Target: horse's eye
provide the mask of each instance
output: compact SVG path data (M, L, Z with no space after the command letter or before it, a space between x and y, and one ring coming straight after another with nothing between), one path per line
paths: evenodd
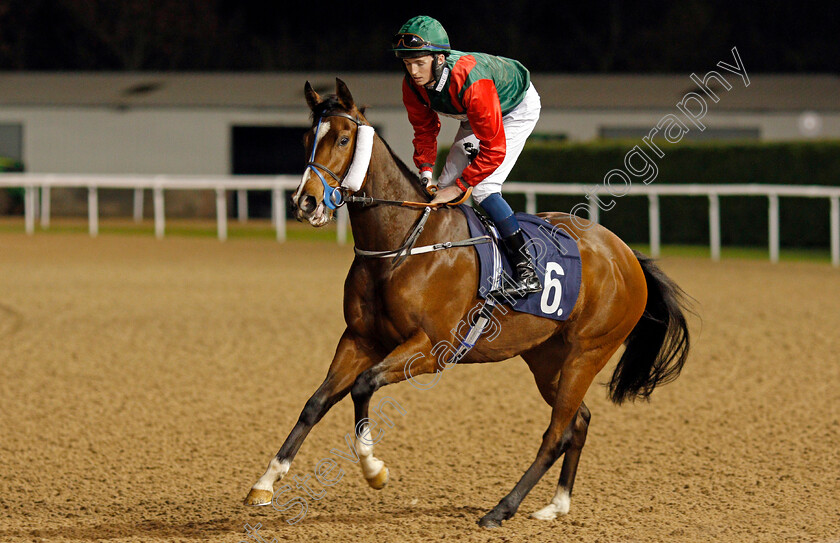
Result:
M339 144L340 146L344 146L348 144L350 140L349 137L343 136L345 137L340 138Z

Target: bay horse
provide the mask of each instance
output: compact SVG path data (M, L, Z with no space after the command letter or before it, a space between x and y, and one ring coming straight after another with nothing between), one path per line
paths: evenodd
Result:
M626 346L607 387L610 398L616 403L650 396L655 387L677 378L686 360L691 342L684 313L689 307L684 292L649 259L632 250L607 228L561 212L538 215L577 238L582 266L581 288L575 307L564 322L511 311L498 314L500 333L491 341L481 336L460 363L499 362L521 354L534 376L538 390L551 409L551 417L534 460L510 493L478 521L482 527L497 527L515 514L522 500L559 457L564 457L555 497L531 517L550 520L568 512L575 475L590 421L590 412L582 400L595 377L622 345ZM324 381L307 401L293 429L245 500L246 505L271 504L275 484L284 477L308 433L333 405L350 393L355 407L355 447L365 479L376 490L386 486L389 470L373 453L367 418L371 397L380 387L446 369L446 361L434 356L433 345L451 338L451 332L477 303L478 265L474 248L462 247L409 257L396 267L389 260L356 255L345 282L343 307L346 325ZM319 227L329 222L347 189L337 188L351 165L361 129L371 126L344 83L336 79L336 94L323 98L306 82L305 95L314 123L303 139L310 161L291 202L297 219ZM424 210L385 205L350 204L348 208L356 249L386 252L400 247ZM382 139L374 135L369 163L357 191L377 200L430 202L415 173L401 162ZM461 210L442 206L430 213L417 243L432 244L469 238L468 224Z

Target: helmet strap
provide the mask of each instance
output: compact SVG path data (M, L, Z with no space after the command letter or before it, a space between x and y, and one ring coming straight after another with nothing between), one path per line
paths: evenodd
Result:
M425 86L431 89L436 88L440 81L444 69L446 65L446 58L445 54L443 60L439 60L439 57L443 54L439 53L436 53L431 56L433 56L432 75L432 80Z
M430 89L436 87L440 81L446 66L446 55L439 53L432 53L433 60L432 69L432 78L429 83L424 86ZM408 80L412 80L409 72L407 66L403 65L404 73ZM439 60L439 55L443 55L443 60Z
M439 81L442 74L445 63L445 56L441 61L440 57L443 55L437 54L434 57L433 73L435 85Z

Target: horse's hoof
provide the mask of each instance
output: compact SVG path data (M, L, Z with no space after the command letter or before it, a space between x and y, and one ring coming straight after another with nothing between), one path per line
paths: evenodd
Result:
M501 525L501 521L485 516L478 521L478 525L481 527L490 529L495 528L500 528L502 524Z
M389 470L387 467L383 467L377 475L370 479L366 479L370 487L374 489L379 490L383 489L387 484L389 477Z
M263 506L268 505L272 502L273 494L271 491L253 488L252 487L244 501L244 505L255 506Z

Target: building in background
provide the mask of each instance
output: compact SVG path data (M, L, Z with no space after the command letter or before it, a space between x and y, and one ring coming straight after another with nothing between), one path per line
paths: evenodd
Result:
M0 75L0 157L22 162L26 171L36 173L210 175L247 174L301 174L305 161L301 138L311 122L303 96L304 81L309 80L321 94L334 92L336 75L344 79L358 103L368 106L366 115L399 156L410 164L412 131L401 102L400 73L355 73L314 73L236 74L182 73L7 73ZM638 139L646 135L665 114L677 112L676 105L688 92L701 92L688 75L569 75L533 74L533 80L541 95L543 111L534 136L584 141L602 138ZM691 130L687 138L790 140L806 138L840 138L840 76L751 75L748 88L738 75L722 72L731 85L730 91L718 83L710 89L721 98L716 104L708 99L708 111L703 119L706 130ZM212 194L175 194L167 198L167 214L186 216L211 216L216 212ZM53 214L86 214L85 191L56 190L53 196ZM130 215L130 197L102 194L102 215ZM440 142L448 146L456 129L456 121L444 118ZM251 205L253 215L268 215L267 202L256 199Z

